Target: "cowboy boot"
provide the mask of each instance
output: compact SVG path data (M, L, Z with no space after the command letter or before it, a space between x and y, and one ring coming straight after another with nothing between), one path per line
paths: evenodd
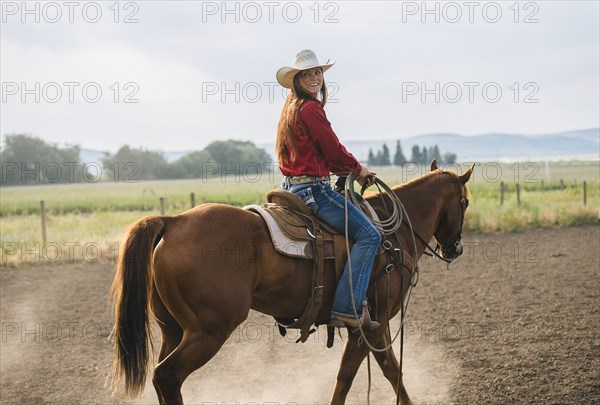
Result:
M347 316L335 314L332 315L330 321L329 325L333 327L347 327L351 328L353 332L358 331L359 325L364 331L374 330L381 325L377 322L372 320L368 311L368 305L366 300L364 299L362 309L362 315L358 320L353 316Z
M361 328L364 330L372 330L377 329L380 325L380 323L372 320L368 309L368 304L366 300L363 301L362 310L362 314Z

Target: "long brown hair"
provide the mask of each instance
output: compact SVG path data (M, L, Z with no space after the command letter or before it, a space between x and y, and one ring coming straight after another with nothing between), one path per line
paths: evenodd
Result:
M305 129L303 124L299 116L300 107L305 100L315 99L315 98L300 87L300 71L294 76L293 87L287 97L281 112L277 133L275 151L277 160L281 164L287 164L295 159L296 149L294 139L294 133L298 124ZM325 104L327 100L327 91L324 77L320 91L322 98L322 103Z

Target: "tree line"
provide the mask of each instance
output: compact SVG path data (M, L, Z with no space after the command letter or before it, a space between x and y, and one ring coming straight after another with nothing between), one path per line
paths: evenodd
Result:
M406 158L403 152L399 139L396 144L396 150L392 159L391 157L389 147L384 143L381 150L378 150L376 155L370 147L368 157L368 165L373 166L389 166L393 164L395 166L401 166L407 163L411 163L428 165L434 159L441 163L456 163L457 154L450 152L445 153L442 155L437 144L428 148L425 146L419 147L419 145L415 145L412 147L410 160Z
M272 158L264 149L259 148L249 141L228 140L226 141L214 141L202 150L191 152L172 162L168 162L161 152L144 149L136 149L126 145L122 147L113 155L108 155L101 161L105 168L117 168L121 171L115 175L121 181L125 181L134 176L141 180L162 179L187 179L211 177L223 174L247 175L251 176L259 174L271 164Z
M168 162L162 152L123 145L114 155L106 151L100 162L83 162L80 155L81 151L79 145L60 147L56 144L48 143L37 137L21 134L14 134L5 136L3 148L0 152L0 185L20 185L109 181L135 182L141 180L197 178L221 175L223 173L233 173L247 175L252 175L263 172L265 165L272 165L272 158L265 150L256 146L252 142L232 140L211 142L205 149L191 152L172 162Z
M110 181L133 182L142 180L204 178L230 173L239 176L252 176L261 174L265 170L272 170L276 167L269 154L249 141L230 140L213 142L201 150L191 152L172 162L168 162L162 152L124 145L115 153L105 152L100 162L83 162L80 156L81 150L78 145L60 147L56 144L48 143L37 137L21 134L14 134L5 136L3 148L0 152L0 185L21 185ZM393 159L386 144L375 155L370 148L367 163L372 166L402 165L409 162L420 164L428 164L434 159L441 163L454 163L457 155L449 152L442 155L437 145L429 148L413 145L411 159L407 160L398 141Z

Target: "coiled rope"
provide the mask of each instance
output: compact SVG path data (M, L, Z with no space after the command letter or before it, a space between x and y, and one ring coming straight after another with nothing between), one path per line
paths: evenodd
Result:
M381 191L382 188L390 199L392 204L392 213L388 219L380 220L370 219L373 224L378 227L383 235L393 235L400 227L405 216L412 235L414 258L414 263L417 267L417 248L412 225L404 207L399 198L388 185L378 178L373 175L374 181L380 191L380 195L385 205L384 195ZM352 278L352 264L350 258L350 248L348 230L348 201L360 208L360 204L354 192L354 183L358 174L352 173L347 176L345 184L345 235L346 247L348 254L348 261L350 296L352 303L356 302L355 301ZM355 305L353 305L353 310L355 318L359 324L358 328L362 339L370 350L376 352L384 352L390 349L400 334L403 329L404 319L412 291L413 281L416 271L413 271L411 275L411 281L406 301L402 303L402 312L400 322L400 326L394 337L389 344L382 348L376 348L367 339L360 323L358 314Z

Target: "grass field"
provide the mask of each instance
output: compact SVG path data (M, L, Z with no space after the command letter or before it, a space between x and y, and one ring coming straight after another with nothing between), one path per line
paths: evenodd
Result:
M279 186L280 176L271 173L260 177L233 176L203 180L167 180L130 183L91 183L13 187L3 187L0 196L0 211L2 246L1 266L25 262L42 262L81 259L91 261L114 258L121 238L127 226L143 216L160 213L160 197L164 198L166 214L177 214L191 207L190 193L195 193L195 203L218 202L240 206L264 202L264 192ZM565 162L549 164L530 162L509 164L485 163L477 164L469 185L472 194L470 207L465 218L465 232L517 231L530 228L578 225L597 223L600 198L600 162ZM410 165L403 168L375 168L380 178L390 185L400 184L427 172L427 168ZM44 200L47 214L47 244L42 244L40 212L40 200ZM462 164L449 169L463 173L470 165ZM583 181L587 184L587 206L583 204ZM500 183L504 184L504 204L500 204ZM517 201L516 192L517 184L520 189L520 206Z

